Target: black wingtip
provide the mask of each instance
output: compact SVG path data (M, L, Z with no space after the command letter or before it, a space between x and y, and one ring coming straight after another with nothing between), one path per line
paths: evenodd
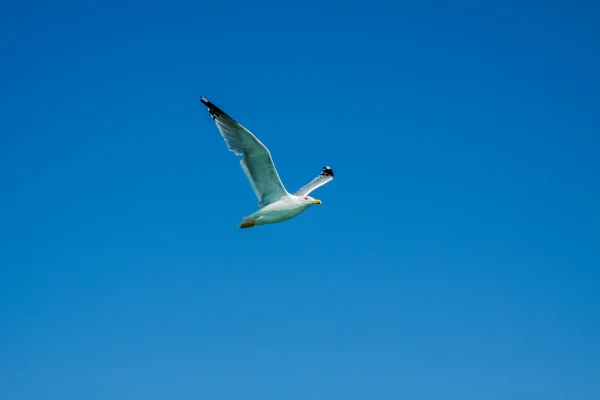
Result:
M200 102L206 106L207 107L210 114L213 119L216 119L219 113L224 114L221 110L208 100L202 96L200 96Z
M322 170L321 175L330 176L333 178L334 177L334 173L331 167L329 166L324 166Z
M208 100L202 96L200 98L200 102L205 105L208 109L213 119L215 119L219 116L226 116L228 115L224 112L218 107Z

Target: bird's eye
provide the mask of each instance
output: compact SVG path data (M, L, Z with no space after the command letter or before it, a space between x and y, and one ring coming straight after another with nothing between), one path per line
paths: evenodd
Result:
M305 197L305 200L308 200L308 197Z

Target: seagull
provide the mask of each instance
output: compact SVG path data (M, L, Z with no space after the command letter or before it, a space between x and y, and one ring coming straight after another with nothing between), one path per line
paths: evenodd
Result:
M243 218L239 227L243 229L262 225L282 222L292 218L303 212L314 205L323 203L308 194L334 179L334 173L330 166L325 166L317 177L293 194L289 193L284 186L278 174L269 151L252 133L204 97L200 97L200 101L206 106L219 131L223 137L229 150L235 154L243 157L240 161L241 167L250 182L258 201L258 210L252 214Z

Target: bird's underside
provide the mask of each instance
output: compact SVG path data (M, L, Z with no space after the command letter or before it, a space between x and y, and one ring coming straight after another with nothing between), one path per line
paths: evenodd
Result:
M269 151L253 134L219 108L201 96L200 101L206 106L218 129L224 139L229 150L241 157L240 164L252 187L258 200L259 209L255 213L243 218L240 228L248 228L260 225L282 222L298 215L310 207L322 202L309 196L311 192L334 179L334 172L329 166L323 167L322 172L309 183L291 195L285 188L278 174Z

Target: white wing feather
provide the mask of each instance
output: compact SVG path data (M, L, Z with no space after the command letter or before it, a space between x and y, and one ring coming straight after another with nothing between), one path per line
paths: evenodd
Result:
M303 196L307 195L316 189L324 185L334 179L334 174L332 169L329 166L323 167L321 174L315 178L310 182L293 194L299 196Z
M244 156L240 162L242 169L250 182L259 202L259 209L278 200L288 193L281 181L273 162L271 155L268 149L248 130L206 99L201 97L201 102L207 106L211 115L224 139L229 150L237 155Z

